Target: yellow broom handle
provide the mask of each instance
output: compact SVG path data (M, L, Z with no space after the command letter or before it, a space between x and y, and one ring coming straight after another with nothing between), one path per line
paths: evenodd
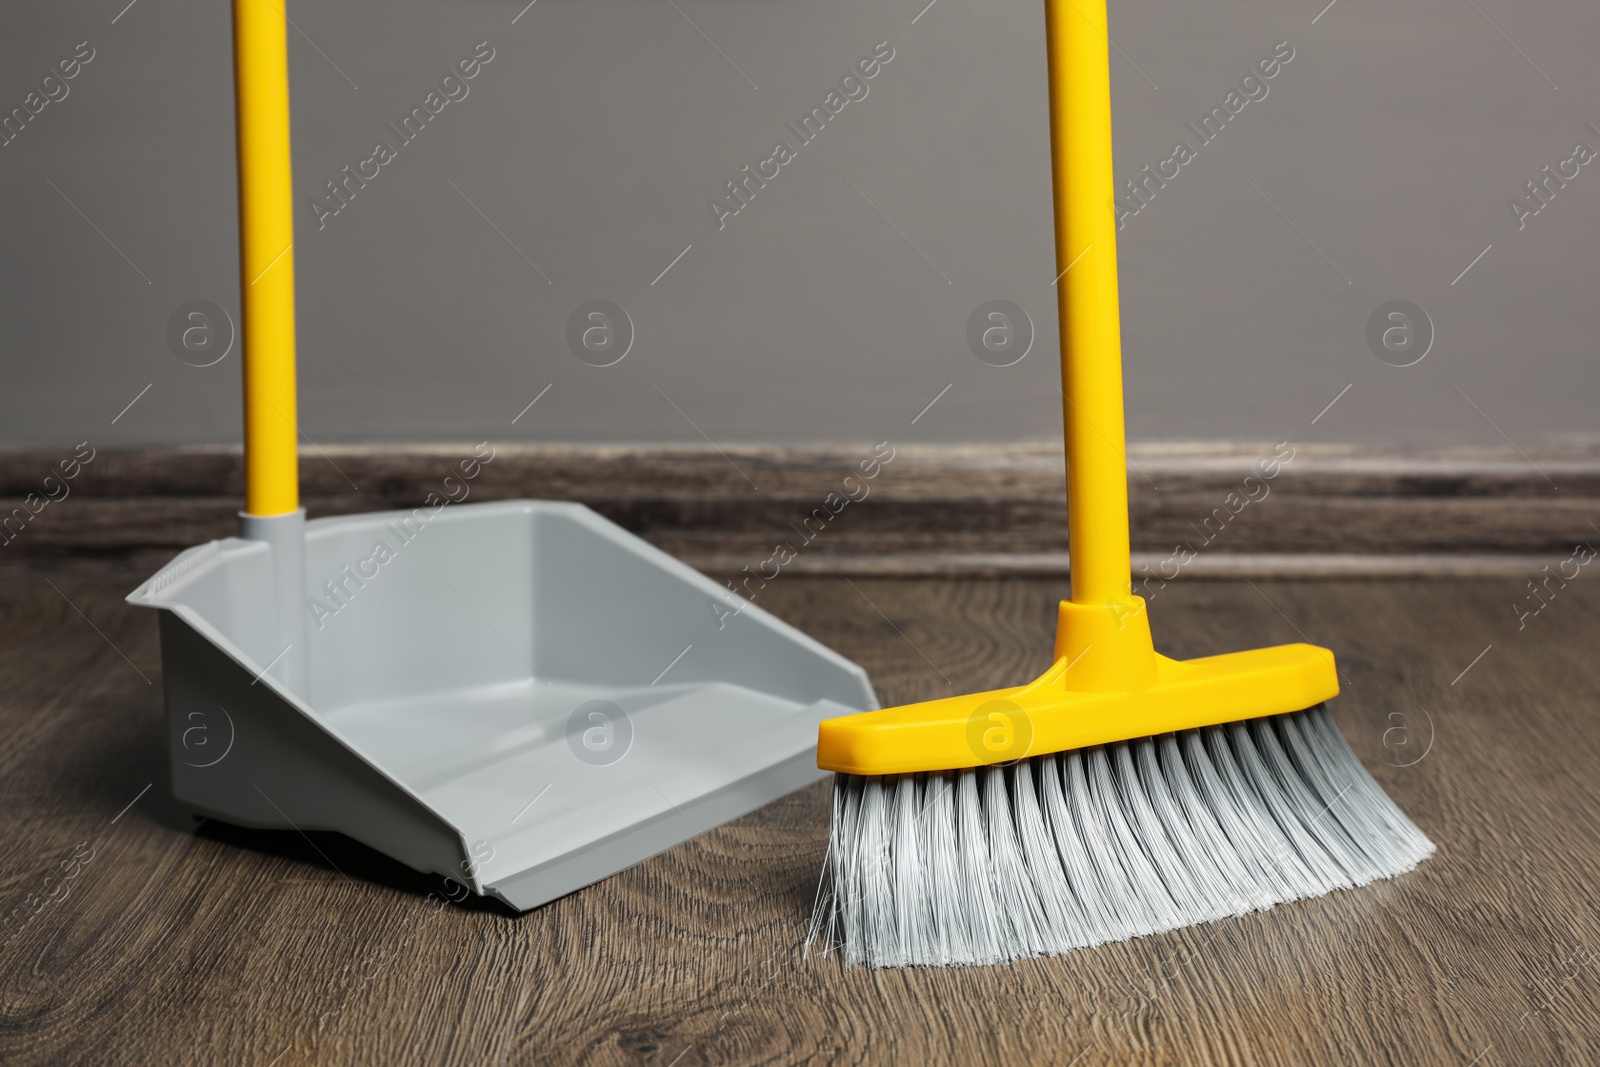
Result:
M1067 457L1072 600L1080 604L1102 604L1129 597L1131 580L1117 270L1106 0L1045 0L1057 272L1066 272L1057 280Z
M246 485L246 513L260 517L290 514L298 510L293 231L286 14L278 0L233 0L234 48L239 190Z

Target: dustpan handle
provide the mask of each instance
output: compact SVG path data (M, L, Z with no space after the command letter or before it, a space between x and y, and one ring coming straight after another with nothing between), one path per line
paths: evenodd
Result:
M286 516L299 510L298 485L293 228L286 14L278 0L233 0L234 48L239 195L245 445L246 514L258 517Z
M1127 480L1119 318L1106 0L1046 0L1053 189L1064 405L1064 432L1067 455L1072 599L1074 603L1103 605L1128 598L1131 588Z

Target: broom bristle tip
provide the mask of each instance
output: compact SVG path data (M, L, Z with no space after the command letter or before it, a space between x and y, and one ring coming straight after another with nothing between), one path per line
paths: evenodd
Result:
M986 964L1089 947L1228 917L1404 873L1432 854L1434 846L1369 776L1322 705L1304 711L960 771L872 777L835 775L828 856L806 944L840 949L845 962L887 967Z

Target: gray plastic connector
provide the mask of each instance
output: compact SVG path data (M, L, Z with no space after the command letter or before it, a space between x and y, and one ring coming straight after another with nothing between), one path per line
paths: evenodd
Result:
M275 595L272 610L276 611L278 644L283 651L267 671L294 695L309 701L308 680L309 643L307 637L304 606L306 597L305 537L306 511L302 508L292 513L266 517L239 512L241 539L267 543L272 550Z

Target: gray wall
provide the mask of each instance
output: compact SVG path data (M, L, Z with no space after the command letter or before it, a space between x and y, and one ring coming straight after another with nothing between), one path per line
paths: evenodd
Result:
M540 0L513 22L525 0L401 0L317 5L291 0L303 428L315 442L436 439L730 442L1025 440L1058 433L1041 7L1035 2L892 0ZM1118 176L1160 161L1260 58L1286 39L1296 56L1126 227L1121 236L1130 433L1136 437L1500 443L1591 436L1595 426L1599 164L1587 165L1521 231L1506 201L1581 139L1600 149L1599 6L1572 0L1518 7L1501 0L1350 0L1306 2L1129 0L1112 4ZM100 0L8 7L0 17L0 107L16 107L84 39L96 56L0 155L5 224L0 320L0 445L233 441L240 434L238 350L209 368L181 362L168 347L167 318L184 301L209 299L238 316L228 5L217 0ZM775 143L883 39L895 58L720 232L707 200ZM493 46L495 59L321 231L309 202L344 165L356 166L479 40ZM1038 326L1033 351L1013 367L986 366L967 349L966 320L982 301L1017 303ZM637 331L628 357L604 369L579 361L565 342L570 313L596 297L624 306ZM1368 316L1397 297L1423 306L1438 334L1423 362L1397 369L1368 351Z

